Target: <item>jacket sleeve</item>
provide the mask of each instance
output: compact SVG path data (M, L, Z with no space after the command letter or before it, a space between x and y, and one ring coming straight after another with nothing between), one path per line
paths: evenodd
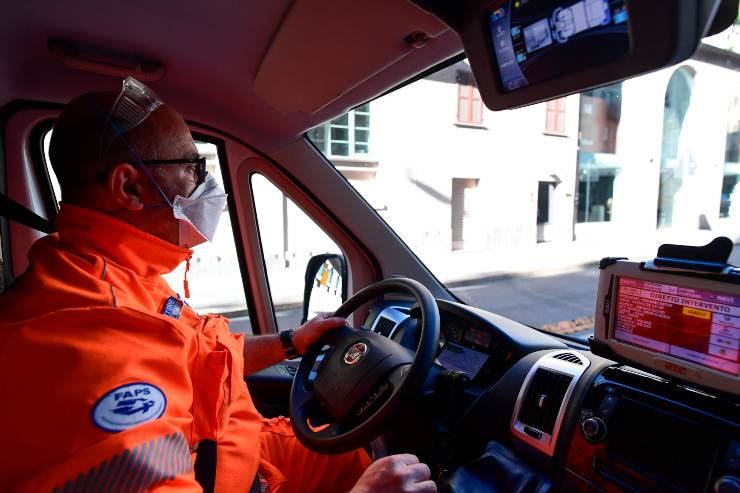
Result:
M0 449L0 491L96 492L101 491L141 492L201 492L194 474L193 391L187 364L192 356L187 334L164 320L121 308L106 310L69 310L26 327L12 328L14 336L3 339L0 352L3 370L0 374L0 392L14 396L14 405L0 406L0 420L5 428Z

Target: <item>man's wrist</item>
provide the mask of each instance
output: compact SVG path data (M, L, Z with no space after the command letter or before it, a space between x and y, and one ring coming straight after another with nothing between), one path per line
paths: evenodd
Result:
M287 330L279 332L280 341L286 358L291 359L300 356L293 342L292 336L294 332L291 328Z

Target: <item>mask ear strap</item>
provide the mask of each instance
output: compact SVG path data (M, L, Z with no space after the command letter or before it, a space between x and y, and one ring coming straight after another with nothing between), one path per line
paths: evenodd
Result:
M173 207L174 205L161 188L150 169L144 164L142 159L133 147L129 144L120 128L112 117L112 112L105 112L101 104L97 104L98 109L105 117L105 125L111 130L112 130L116 138L122 142L135 162L135 163L147 176L168 205L168 206ZM102 152L103 136L107 134L104 130L99 147L99 152ZM98 159L102 161L102 154Z

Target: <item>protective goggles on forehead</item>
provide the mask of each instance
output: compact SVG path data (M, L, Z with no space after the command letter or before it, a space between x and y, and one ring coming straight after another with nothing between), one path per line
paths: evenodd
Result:
M151 177L148 166L191 164L195 165L196 177L196 186L201 185L205 181L207 174L205 157L176 159L154 160L143 160L125 138L124 134L140 125L158 108L165 103L148 87L134 78L129 76L124 79L121 92L116 99L106 119L106 125L101 137L99 149L99 155L101 159L104 151L117 139L124 144L136 162L142 166Z
M106 118L106 124L102 134L99 149L100 154L117 139L121 139L131 149L123 138L124 134L137 127L146 120L151 113L164 104L154 92L142 83L132 77L128 76L122 83L122 89L115 101Z

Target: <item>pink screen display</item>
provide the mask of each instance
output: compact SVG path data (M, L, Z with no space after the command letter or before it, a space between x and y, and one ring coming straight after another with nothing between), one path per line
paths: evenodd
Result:
M652 350L737 376L740 372L740 297L707 291L623 277L618 280L617 302L614 333L615 339Z

